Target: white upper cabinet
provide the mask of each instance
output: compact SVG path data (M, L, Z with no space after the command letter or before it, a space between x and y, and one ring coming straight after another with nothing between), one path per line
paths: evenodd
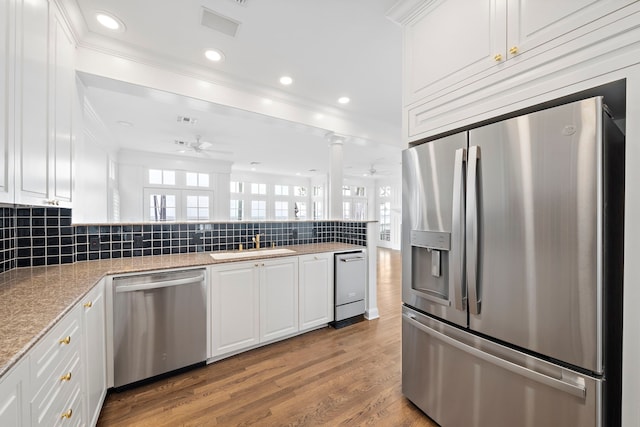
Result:
M49 47L49 2L45 0L18 1L16 13L18 18L15 79L16 101L15 133L17 181L16 202L27 204L42 204L48 197L49 109L48 87L49 77L48 71Z
M51 107L51 138L49 163L50 167L49 180L50 178L49 198L57 204L68 206L71 201L72 186L73 130L72 126L73 104L76 99L75 92L74 52L75 46L59 11L55 10L51 22L50 37L51 55L50 78L52 92L50 97Z
M456 82L465 79L494 66L504 59L504 47L506 43L506 8L502 0L440 0L428 2L428 6L405 26L404 35L404 74L405 104L409 104L426 96L441 91Z
M14 139L11 133L12 128L8 125L13 119L13 87L9 84L12 79L13 63L10 58L13 58L13 52L11 48L13 45L14 17L13 3L9 1L2 1L0 4L0 99L4 100L0 104L0 202L8 203L12 203L14 198L13 189L13 143L9 143Z
M15 156L15 190L14 201L21 204L71 206L72 181L73 133L72 123L73 103L77 101L75 94L74 43L60 13L54 3L46 0L16 1L15 20L16 51L14 56L7 57L14 62L14 78L11 83L15 92L12 140L8 139L8 144L14 144Z
M404 25L404 74L403 78L406 134L412 141L424 136L441 132L466 118L464 110L472 109L471 102L481 103L497 90L496 85L509 79L512 83L521 85L534 78L536 69L606 39L608 35L624 30L619 26L626 14L635 13L635 0L566 0L551 2L536 0L406 0L397 4L389 13L389 17Z

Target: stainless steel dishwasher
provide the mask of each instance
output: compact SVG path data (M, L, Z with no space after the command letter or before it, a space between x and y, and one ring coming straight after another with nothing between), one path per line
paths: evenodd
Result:
M202 362L206 360L206 299L205 274L203 269L146 274L113 278L113 297L114 329L113 344L114 356L114 386L118 387Z
M365 309L366 269L366 259L363 252L360 251L356 252L334 254L335 271L335 313L333 325L336 328L340 328L362 320Z

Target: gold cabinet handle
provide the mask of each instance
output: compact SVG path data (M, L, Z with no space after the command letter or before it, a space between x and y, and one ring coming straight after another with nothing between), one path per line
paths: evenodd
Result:
M502 60L502 56L501 54L497 54L494 56L494 60L497 62L503 61Z
M69 419L71 418L73 413L72 409L69 409L61 415L61 419L65 419L63 418Z
M82 305L86 308L91 308L92 306L92 301L89 301L85 303Z
M59 340L59 343L62 344L69 345L71 341L71 337L69 336L68 336L64 338Z
M70 381L71 377L72 379L72 374L73 373L69 372L68 373L60 377L60 381Z
M514 46L510 48L509 51L510 54L515 55L518 53L518 47L516 46Z

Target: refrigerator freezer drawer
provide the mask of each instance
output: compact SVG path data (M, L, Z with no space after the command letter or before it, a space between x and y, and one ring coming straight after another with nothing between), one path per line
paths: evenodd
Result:
M560 425L568 427L598 427L602 415L598 409L602 391L602 381L555 365L486 340L423 315L404 306L402 329L402 389L405 396L443 427L470 426L489 427Z

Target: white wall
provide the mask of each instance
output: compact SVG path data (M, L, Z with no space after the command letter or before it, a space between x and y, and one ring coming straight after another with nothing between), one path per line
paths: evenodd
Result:
M72 212L74 223L98 223L107 222L111 220L113 210L108 197L109 192L108 167L111 156L110 145L112 138L107 129L88 101L84 96L84 89L78 79L77 84L82 112L76 115L79 120L74 126L77 135L74 147L74 180L73 193L74 206Z

